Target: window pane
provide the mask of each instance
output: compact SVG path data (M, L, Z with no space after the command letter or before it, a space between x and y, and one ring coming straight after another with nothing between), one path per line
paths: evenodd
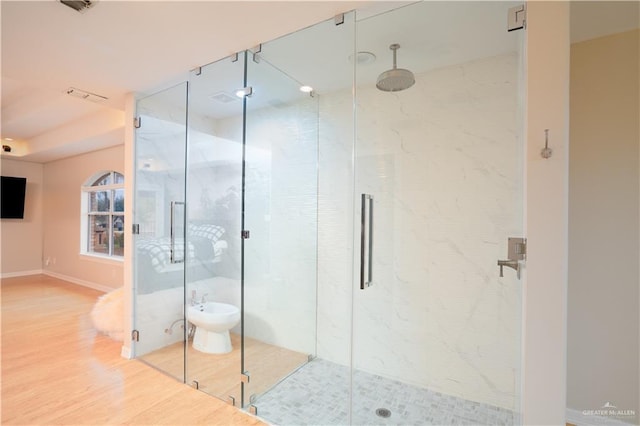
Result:
M111 184L111 174L110 172L103 175L95 181L93 185L91 186L96 186L107 185Z
M124 189L117 189L113 191L114 212L124 212Z
M90 199L90 212L108 212L110 206L109 193L106 191L98 191L89 193Z
M118 256L123 256L124 252L124 216L113 216L113 255Z
M114 176L115 184L124 184L124 177L122 174L115 172L114 171Z
M109 255L109 225L109 215L89 215L89 244L88 251L91 252Z

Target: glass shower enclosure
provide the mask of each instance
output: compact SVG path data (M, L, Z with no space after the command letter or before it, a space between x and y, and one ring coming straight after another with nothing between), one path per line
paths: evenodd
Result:
M511 2L420 2L400 7L391 3L350 12L191 71L188 82L137 100L135 224L136 357L186 383L277 424L414 424L471 423L510 424L518 423L520 366L521 282L515 269L498 269L497 260L508 260L508 238L523 236L522 35L504 28ZM215 328L197 319L210 308ZM207 343L202 336L229 341L229 346Z
M189 82L137 100L139 125L136 137L136 248L136 357L186 383L236 405L248 405L250 401L315 356L317 235L318 96L299 90L299 83L255 53L247 51L191 71ZM197 324L193 311L204 312L210 309L237 309L237 316L224 331L216 330L216 334L228 334L229 346L221 349L198 337L200 327L203 335L210 324ZM211 320L219 321L214 311Z

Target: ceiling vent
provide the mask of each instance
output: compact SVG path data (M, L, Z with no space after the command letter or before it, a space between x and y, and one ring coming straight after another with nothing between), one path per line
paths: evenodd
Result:
M91 8L96 4L97 0L60 0L61 3L79 12L83 13L87 10Z
M210 98L221 103L229 103L234 101L239 100L237 97L227 94L229 93L222 92L218 92L210 96Z

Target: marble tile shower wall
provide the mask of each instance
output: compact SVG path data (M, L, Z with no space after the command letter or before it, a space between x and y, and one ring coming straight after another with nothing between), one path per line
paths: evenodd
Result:
M360 370L452 395L513 410L516 403L520 340L520 283L510 269L499 279L496 260L506 255L506 238L522 234L521 153L518 128L518 56L504 55L419 74L415 86L401 93L383 93L372 88L358 87L356 195L362 192L375 194L375 230L374 287L357 294L354 303L354 366ZM322 96L320 130L318 356L345 365L349 363L350 322L353 245L350 228L353 187L351 183L351 94L346 92Z
M318 180L317 175L318 135L316 99L310 98L296 103L248 111L246 126L246 182L245 229L251 230L251 238L245 241L245 335L275 345L308 354L316 354L316 333L317 197ZM241 130L241 118L236 117L216 121L216 135L236 141Z

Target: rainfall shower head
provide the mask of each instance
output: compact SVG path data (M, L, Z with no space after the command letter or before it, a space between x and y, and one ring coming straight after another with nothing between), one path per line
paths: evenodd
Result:
M391 44L389 48L393 51L393 68L382 73L378 77L376 87L380 90L390 92L394 92L404 90L414 85L415 81L413 73L406 69L401 69L397 68L396 59L397 50L400 48L400 44Z

